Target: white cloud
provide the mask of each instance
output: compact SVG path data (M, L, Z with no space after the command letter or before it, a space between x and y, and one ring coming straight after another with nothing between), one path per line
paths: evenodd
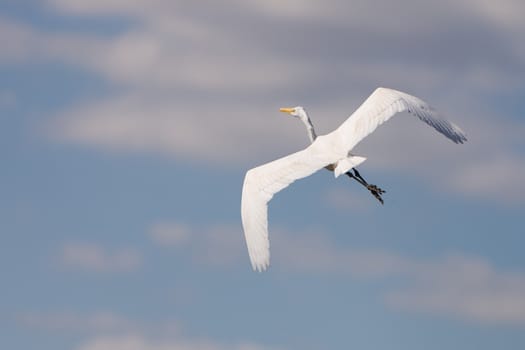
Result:
M169 0L96 0L87 2L80 0L46 0L47 4L59 11L70 14L85 15L122 15L135 16L141 18L152 16L154 14L160 15L163 11L171 13L173 9L179 7L181 2L176 3Z
M496 268L488 261L478 257L459 254L447 254L440 257L421 259L410 258L397 253L384 250L360 250L341 247L330 240L327 235L319 232L303 232L299 235L292 234L283 229L273 228L271 237L272 255L272 266L269 273L275 272L291 274L317 274L349 277L375 281L395 281L394 285L385 287L384 298L385 304L397 310L447 316L464 320L470 322L496 324L504 323L525 326L525 271L508 271ZM190 259L213 268L226 268L235 265L243 265L249 268L249 262L240 227L210 227L192 228L184 247L179 247L181 252L188 254ZM174 222L162 224L167 227L177 227L181 224Z
M471 137L463 152L459 151L455 154L451 154L450 157L455 157L454 166L447 169L446 178L450 187L457 192L476 199L480 198L497 200L497 202L509 205L520 205L524 202L525 184L522 180L525 176L525 167L523 161L523 156L520 151L525 145L525 129L522 125L495 118L491 120L487 119L470 122Z
M156 152L172 155L182 159L206 161L216 164L229 164L270 154L278 154L279 144L283 145L287 139L288 130L301 126L292 120L283 128L282 123L282 116L278 114L277 105L258 109L252 105L253 112L234 105L228 107L221 104L207 103L198 99L184 102L182 98L176 96L170 101L157 97L148 97L137 93L82 107L79 106L62 114L47 130L55 139L94 146L115 151ZM301 131L295 138L300 139L304 136ZM273 138L274 142L268 144L268 140ZM277 131L272 136L271 130Z
M504 198L509 201L513 202L522 203L525 199L525 184L523 180L525 177L525 164L522 157L518 155L508 154L497 154L484 160L480 160L471 162L462 168L453 178L457 190L476 198L490 199L493 198Z
M203 264L208 266L221 267L230 266L239 262L246 253L244 250L243 236L238 227L227 225L203 226L190 226L182 222L172 220L170 221L160 221L152 225L147 232L151 239L156 243L166 247L171 247L179 250L181 254L189 254L189 258L199 264Z
M191 230L189 226L181 223L175 222L160 222L153 225L148 232L152 239L157 243L164 246L181 246L185 244L190 238Z
M272 248L272 264L277 268L293 273L315 273L339 275L347 275L356 277L381 278L393 275L398 275L410 265L410 261L402 256L385 251L377 250L362 250L342 249L332 242L325 234L317 232L301 232L300 236L291 234L285 230L276 228L272 232L271 242Z
M113 252L109 252L101 246L93 243L71 243L64 245L62 250L61 261L67 267L99 272L116 272L136 270L142 263L142 256L136 251L132 249L120 249Z
M251 343L242 343L234 345L228 344L222 344L217 342L206 340L169 339L160 340L156 339L150 339L138 334L130 334L122 336L106 336L96 337L87 341L74 349L79 350L224 350L228 349L235 350L268 350L271 348Z
M327 85L327 79L353 79L353 86L388 81L393 77L404 77L397 83L419 85L433 79L463 82L458 76L468 72L470 66L483 67L493 76L504 75L508 80L513 78L520 84L509 65L496 61L512 60L504 63L521 64L511 46L496 40L488 42L476 37L467 37L475 33L508 37L510 42L519 42L511 29L490 27L491 22L508 23L523 6L520 1L507 0L509 11L499 6L496 12L487 0L474 7L471 0L425 4L409 0L395 6L385 3L330 1L330 5L312 2L298 6L293 2L284 4L276 1L253 1L248 4L237 0L224 1L219 5L212 1L197 4L189 1L93 1L48 0L48 6L66 15L110 16L115 15L136 19L128 30L114 37L96 40L103 43L103 48L86 44L86 35L76 34L77 40L50 40L54 38L74 38L60 33L34 33L30 36L46 40L31 40L42 52L50 51L59 58L67 59L70 63L91 66L108 78L134 85L192 86L209 89L234 87L238 91L263 87L268 91L276 87L304 87L315 84ZM389 59L383 59L381 47L389 51ZM484 50L487 44L496 45L498 50ZM447 27L456 30L443 30L443 19L447 20ZM404 27L397 24L404 18L409 18ZM465 20L477 29L471 33ZM402 59L412 51L412 59ZM331 71L344 74L327 75ZM487 16L494 17L487 23ZM301 26L302 31L297 31L297 25ZM444 40L444 35L452 40ZM316 52L308 52L317 47ZM459 61L451 61L455 56ZM372 69L363 69L364 65Z
M0 64L20 62L29 57L36 42L35 41L36 34L27 26L21 23L16 22L0 16L0 45L2 49L0 52Z
M27 312L17 315L16 320L19 325L29 328L70 335L79 334L85 337L74 348L80 350L103 350L107 349L116 350L120 349L131 350L222 350L228 349L245 350L261 350L270 348L247 341L240 341L233 344L229 344L211 339L199 338L192 338L184 335L180 321L173 321L150 323L142 321L136 321L111 312L104 311L88 314L81 314L72 312L52 313L43 313Z
M95 72L112 82L120 84L127 89L132 87L141 91L154 88L161 89L188 88L210 92L216 89L255 90L275 88L298 80L306 67L299 63L290 66L290 60L283 60L270 52L262 50L258 45L233 37L218 26L195 18L191 21L173 12L168 18L160 19L134 27L120 34L108 36L80 33L41 31L26 24L0 17L0 43L5 49L0 52L0 63L7 63L59 61ZM148 14L140 7L140 16ZM157 9L159 16L163 14L164 9ZM143 8L150 8L149 4Z
M134 319L109 311L105 310L86 313L67 311L41 312L21 312L15 315L15 321L21 327L79 336L89 337L126 335L131 333L136 334L142 334L149 337L177 336L181 336L184 327L180 321L175 319L169 320L158 320L153 322L142 319Z
M109 41L100 37L81 33L55 32L48 32L40 31L27 24L9 19L10 18L0 17L0 44L2 48L0 52L0 64L26 64L35 62L42 63L53 61L59 61L82 67L89 67L96 62L95 52L107 52Z
M525 29L525 26L520 15L524 9L524 5L522 1L518 0L506 0L496 3L489 0L470 0L465 2L469 4L471 9L481 14L493 23L499 26L509 28L517 32Z
M472 322L478 322L494 324L505 323L525 326L525 272L509 272L496 269L484 259L456 254L433 260L420 260L410 259L397 254L381 251L355 251L339 249L324 239L303 237L298 241L288 242L279 249L287 252L285 256L279 256L279 263L284 263L286 268L301 272L340 273L368 279L396 278L403 282L397 287L386 292L385 299L387 305L402 310L449 316ZM283 244L282 238L277 244Z
M384 297L387 305L398 310L417 312L452 317L471 322L494 324L511 324L525 326L525 271L510 272L497 269L484 259L476 257L458 254L446 255L440 258L420 260L385 251L368 251L344 249L338 247L325 238L318 235L305 235L292 239L283 232L276 232L273 246L274 256L272 260L291 272L333 274L341 274L359 278L378 280L396 278L396 287L388 287Z
M82 333L101 332L111 332L128 331L135 328L139 326L132 321L114 313L110 312L97 312L87 315L81 315L73 312L45 313L25 312L16 316L18 323L26 327L62 332L78 332Z
M403 289L391 292L386 295L386 300L388 304L397 309L451 316L470 321L498 324L508 324L525 325L525 274L499 271L483 259L463 256L450 256L435 262L413 262L411 267L412 271L405 271L412 280L410 285Z
M4 18L0 20L0 40L7 49L0 52L0 62L53 60L90 70L113 84L114 92L105 98L77 104L61 112L47 127L54 140L121 152L155 152L174 156L180 159L230 166L238 163L255 165L299 149L306 144L300 125L284 121L275 110L282 104L310 104L314 122L323 133L334 128L379 84L394 87L422 96L467 130L470 141L459 149L420 127L395 121L371 136L371 142L361 147L370 158L363 166L405 172L441 189L513 203L522 201L514 184L506 181L502 190L477 171L484 163L478 155L489 152L492 158L505 154L505 161L497 162L503 175L522 172L515 149L523 146L521 137L515 130L521 126L510 118L501 118L484 96L494 93L509 93L523 85L517 71L523 70L525 47L518 33L524 28L515 16L523 6L521 1L506 0L508 7L495 9L488 1L467 0L423 5L413 0L404 0L402 6L383 3L331 1L329 6L314 3L298 6L271 1L240 2L235 0L220 5L208 0L204 17L202 3L164 1L76 1L50 0L46 4L66 16L122 16L134 19L127 29L111 36L55 31L47 32ZM410 18L407 26L397 25L406 16ZM447 176L437 176L443 169L447 169Z

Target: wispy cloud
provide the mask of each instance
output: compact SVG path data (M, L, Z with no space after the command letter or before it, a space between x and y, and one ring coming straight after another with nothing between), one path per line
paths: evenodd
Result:
M387 288L384 297L387 305L398 310L419 312L428 314L448 316L471 322L478 322L494 324L504 323L525 326L525 271L511 272L495 268L490 262L482 258L460 254L453 254L426 260L409 258L396 253L385 251L363 251L339 248L323 237L316 235L298 238L292 240L281 232L273 245L280 248L273 250L278 253L277 260L292 272L310 273L315 272L347 275L372 280L395 279L397 287Z
M132 329L136 329L139 325L131 320L111 312L106 311L83 315L72 312L44 313L28 312L21 313L17 315L16 319L19 324L25 327L48 330L48 331L84 333L103 332L103 333L112 332L130 331Z
M62 264L66 267L98 272L118 272L136 270L142 263L142 258L141 254L134 250L128 248L115 250L112 253L100 245L91 243L67 243L62 249L61 260Z
M39 35L33 31L29 26L16 22L4 17L0 17L0 44L3 48L0 54L0 64L9 64L23 61L28 58L36 38Z
M73 349L84 350L121 350L224 350L228 349L243 350L265 350L276 349L257 344L249 341L239 341L232 344L225 342L207 338L198 338L186 336L181 322L172 320L164 322L147 323L142 320L138 321L111 312L105 311L88 314L83 314L71 312L53 313L41 313L29 312L21 313L15 317L18 325L27 328L42 330L64 334L81 336L82 340L77 341L77 345Z
M457 190L474 197L487 199L494 198L504 198L515 203L523 203L525 200L525 183L522 181L525 176L525 164L522 156L515 154L495 154L493 159L488 159L485 161L472 162L464 167L454 176L454 180Z
M188 225L176 222L160 222L155 224L150 228L149 233L152 239L158 244L165 246L175 246L184 245L191 237L191 229Z
M300 236L292 234L282 229L274 228L271 235L272 257L272 271L290 274L321 274L325 276L331 275L335 277L346 276L367 281L395 281L392 286L386 288L383 295L385 304L397 310L447 316L467 321L494 324L504 323L525 326L525 271L508 271L497 268L485 259L459 253L424 259L416 259L386 250L359 250L338 246L329 239L327 235L319 232L302 232ZM240 228L220 226L213 227L190 228L186 225L182 225L189 234L184 241L184 246L175 245L180 252L185 252L193 260L213 268L225 268L240 264L250 268ZM160 227L172 227L175 237L182 224L175 222L163 222ZM169 240L167 242L157 241L167 246L173 246Z
M153 224L147 233L155 243L163 247L176 249L182 254L189 254L189 258L197 263L209 266L219 267L230 266L233 264L238 263L245 254L244 247L243 236L238 227L228 225L202 226L190 225L186 223L177 221L160 221Z
M79 350L168 350L224 350L228 349L235 350L269 350L273 348L258 345L254 343L225 344L214 341L207 340L169 339L150 339L141 335L135 334L120 336L103 336L94 338L86 341L74 349Z
M402 272L411 278L411 284L402 289L389 292L385 298L387 304L397 309L450 316L471 321L496 324L506 324L525 325L525 272L508 272L495 269L490 263L483 259L458 255L453 255L437 261L419 262L412 262L409 270Z
M54 62L57 61L70 64L81 68L96 68L95 52L107 50L111 41L99 36L92 35L84 33L79 33L42 31L28 24L0 16L0 44L3 48L0 54L0 64L24 64Z
M210 162L217 165L237 163L240 159L244 161L256 154L260 157L266 154L276 154L279 145L284 145L290 130L300 126L291 121L286 125L281 125L282 118L266 118L264 108L260 108L258 114L252 114L236 104L229 107L211 102L207 103L191 97L185 99L175 96L169 100L157 97L150 97L140 94L132 94L82 107L78 106L62 113L47 130L55 139L93 146L112 151L155 152L174 156L180 159L189 159ZM266 106L268 114L277 113L277 107L272 109ZM267 140L272 137L276 138L271 146L267 146ZM294 139L302 139L303 133L298 133ZM260 133L266 133L267 138L260 137ZM270 133L270 129L277 131Z
M510 94L524 85L516 71L524 70L525 46L520 34L525 28L516 14L525 5L517 0L505 0L505 7L478 0L447 1L424 6L414 0L403 0L402 5L386 6L381 12L371 2L359 1L350 5L344 1L296 6L273 1L242 2L231 0L219 5L207 0L207 16L202 16L202 5L186 1L174 3L169 1L78 1L48 0L46 5L64 16L83 16L87 17L116 16L133 19L132 24L121 32L107 36L93 34L43 31L22 23L0 17L0 39L7 49L0 52L0 61L5 64L49 60L62 62L94 73L111 83L114 91L106 98L78 103L59 113L47 129L55 140L120 152L157 152L183 159L226 166L240 163L253 165L284 155L306 145L301 126L277 116L276 109L281 104L311 104L314 121L323 133L337 126L379 84L405 90L425 98L466 130L471 140L459 150L416 126L396 127L397 120L388 124L389 131L373 137L373 142L362 148L371 157L366 166L395 171L410 171L415 177L443 189L464 194L496 199L514 204L524 200L512 193L523 192L519 184L506 181L499 187L476 171L486 163L480 153L492 160L505 154L508 161L496 162L502 174L522 173L518 149L523 147L523 137L514 131L522 125L510 116L501 118L486 98L490 93ZM448 169L448 176L435 176L444 168ZM409 25L399 26L404 17Z

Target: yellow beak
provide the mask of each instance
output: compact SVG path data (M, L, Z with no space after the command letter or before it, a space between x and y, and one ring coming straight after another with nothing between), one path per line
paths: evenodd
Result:
M294 108L280 108L280 110L279 108L280 112L290 113L294 112Z

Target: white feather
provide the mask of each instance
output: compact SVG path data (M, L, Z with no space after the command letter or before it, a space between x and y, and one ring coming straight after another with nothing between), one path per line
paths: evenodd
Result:
M364 157L356 156L352 156L338 161L336 166L334 170L334 175L336 178L352 169L353 168L364 162L367 159Z

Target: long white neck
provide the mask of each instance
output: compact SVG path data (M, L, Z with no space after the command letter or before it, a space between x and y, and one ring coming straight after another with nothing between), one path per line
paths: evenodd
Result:
M317 136L313 125L311 121L306 112L304 112L300 117L301 121L305 124L309 138L311 143L315 140Z

